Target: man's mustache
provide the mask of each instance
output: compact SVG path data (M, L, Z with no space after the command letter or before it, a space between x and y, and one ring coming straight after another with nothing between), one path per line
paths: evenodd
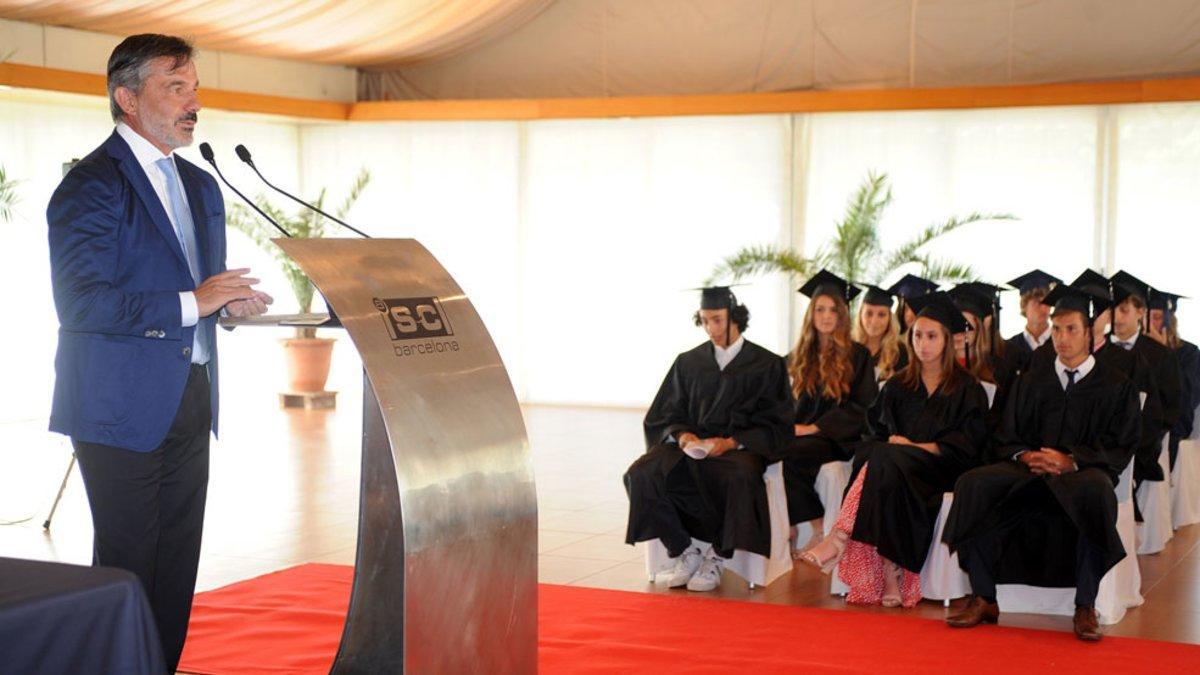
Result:
M187 122L185 121L198 122L198 114L195 112L185 114L185 115L179 118L178 122Z

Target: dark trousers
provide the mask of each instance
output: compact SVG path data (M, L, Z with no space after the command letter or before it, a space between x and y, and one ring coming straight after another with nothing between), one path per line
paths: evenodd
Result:
M965 564L974 594L992 602L996 601L995 562L1001 558L1000 551L1004 537L1008 533L1001 529L993 529L963 543L959 548L967 550L962 559L966 560ZM1094 607L1100 583L1105 572L1103 556L1096 552L1086 537L1080 534L1076 548L1076 590L1075 603L1077 607Z
M168 672L176 670L186 636L199 560L208 477L211 418L208 377L203 366L192 365L179 410L163 443L152 452L142 453L115 447L72 440L91 508L94 531L94 564L128 569L140 578L154 613Z

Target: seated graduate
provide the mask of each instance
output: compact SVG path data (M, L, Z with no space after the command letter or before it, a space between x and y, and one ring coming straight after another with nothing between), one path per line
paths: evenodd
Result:
M1142 356L1150 368L1161 405L1161 417L1162 425L1158 435L1159 441L1176 426L1181 415L1182 391L1178 359L1172 350L1153 339L1141 339L1141 335L1148 322L1148 300L1151 290L1148 285L1124 271L1120 271L1110 278L1114 304L1112 340L1117 346ZM1162 481L1166 479L1158 462L1158 452L1154 452L1152 461L1140 455L1134 469L1135 487L1143 481Z
M959 555L960 565L968 573L974 594L962 610L946 618L951 627L968 627L997 621L996 584L1011 583L1076 588L1074 631L1083 640L1099 640L1101 635L1094 604L1102 576L1126 555L1116 528L1117 503L1114 489L1121 471L1128 464L1138 437L1138 394L1127 377L1089 355L1090 323L1104 300L1067 286L1058 286L1045 298L1052 306L1052 339L1057 356L1053 363L1036 365L1018 378L1009 398L996 446L998 462L966 472L958 479L943 539Z
M630 544L659 538L674 561L669 584L672 588L686 585L689 590L708 591L719 587L723 564L737 548L769 557L771 541L768 506L764 480L764 457L773 457L790 436L792 407L785 363L780 356L745 339L742 334L748 325L749 312L726 286L702 289L701 308L693 318L707 333L709 341L677 356L643 422L648 451L630 466L623 478L630 504L626 541ZM712 544L705 552L693 544L693 538Z
M997 329L999 306L997 296L1000 288L975 281L958 285L949 291L949 295L961 310L968 324L965 340L964 366L976 379L996 385L988 418L988 430L993 431L999 426L1008 392L1018 372L1017 366L1009 356L1005 344Z
M1060 279L1037 269L1008 281L1009 285L1017 289L1020 294L1020 313L1026 320L1024 331L1006 340L1008 350L1014 357L1018 370L1022 372L1028 370L1033 351L1050 341L1049 306L1042 302L1048 292L1055 286L1064 282Z
M1146 334L1174 351L1179 364L1181 389L1179 418L1170 433L1170 467L1174 468L1180 440L1188 438L1193 434L1195 420L1195 409L1200 403L1200 349L1196 345L1181 338L1178 332L1177 315L1178 302L1182 296L1151 288L1149 304L1150 329Z
M874 285L867 285L859 308L857 320L854 324L851 335L853 340L867 348L877 381L884 381L903 368L908 362L908 351L902 341L898 322L892 310L894 299L890 293Z
M908 303L912 300L938 290L938 283L911 274L907 274L887 289L887 293L899 299L896 315L902 343L906 343L906 334L909 328L915 320L916 314Z
M877 385L867 349L851 340L848 304L861 290L832 273L822 269L798 290L811 299L805 313L798 342L791 354L788 366L795 403L794 438L781 449L790 525L808 521L812 527L812 537L805 548L814 545L822 539L824 509L814 485L821 466L829 462L850 460L865 427L865 412L877 394ZM799 558L798 542L793 541L793 557Z
M835 530L825 540L803 554L803 561L828 573L837 564L839 576L849 587L848 603L912 607L921 599L920 571L927 557L944 492L951 491L959 474L981 464L985 456L984 419L989 404L983 388L955 359L952 335L965 331L965 319L945 293L936 293L911 301L918 311L908 339L915 358L903 371L886 381L867 415L869 431L861 453L866 460L843 500Z

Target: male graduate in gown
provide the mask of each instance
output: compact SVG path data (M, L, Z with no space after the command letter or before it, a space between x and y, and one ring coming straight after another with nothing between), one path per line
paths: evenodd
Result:
M771 542L768 507L764 479L765 457L772 457L792 433L792 400L784 359L744 338L742 334L748 325L749 313L726 286L702 289L701 306L693 320L706 331L709 341L677 356L643 422L648 451L630 466L623 479L630 501L626 543L661 539L673 561L669 586L709 592L720 585L722 567L737 548L769 557ZM710 544L705 551L692 543L694 539Z
M1024 331L1007 339L1008 351L1014 356L1018 369L1023 372L1028 369L1030 360L1034 351L1049 341L1051 332L1049 320L1050 307L1042 302L1045 297L1054 286L1061 284L1062 280L1040 270L1036 269L1007 282L1020 292L1020 313L1026 320Z
M1126 555L1116 528L1117 504L1114 487L1138 440L1139 424L1137 391L1128 378L1089 354L1091 321L1103 300L1068 286L1059 286L1045 298L1052 306L1052 340L1058 357L1051 363L1038 364L1018 378L1008 401L996 448L999 462L964 473L956 484L954 501L943 539L959 556L960 564L969 575L974 594L963 610L946 619L953 628L997 622L996 583L1018 583L1049 587L1076 587L1074 630L1079 639L1094 641L1102 638L1094 606L1102 576Z
M1117 346L1142 356L1149 365L1157 388L1162 410L1161 423L1157 436L1160 442L1179 421L1182 397L1178 359L1172 350L1159 342L1141 334L1148 323L1148 301L1151 289L1146 283L1123 271L1119 271L1110 279L1114 303L1112 341ZM1154 452L1152 457L1140 455L1134 469L1135 489L1143 481L1161 481L1166 479L1158 460L1159 452Z

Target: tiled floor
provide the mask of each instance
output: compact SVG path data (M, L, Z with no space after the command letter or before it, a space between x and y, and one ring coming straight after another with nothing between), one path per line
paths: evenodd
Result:
M284 412L273 409L274 401L236 401L236 394L228 395L221 439L214 447L199 588L203 590L302 562L352 563L356 544L360 404L356 395L343 395L335 412ZM675 592L647 582L641 550L623 544L626 502L619 476L642 449L641 411L537 406L525 408L538 486L539 518L539 580L543 582L657 593ZM69 445L44 432L44 420L0 426L0 522L29 519L0 529L0 555L85 563L90 559L90 523L82 483L74 472L49 534L40 528L69 458ZM1200 643L1200 525L1182 529L1163 554L1140 558L1146 604L1133 610L1108 634ZM708 597L876 612L897 610L851 607L828 593L829 579L800 565L768 587L749 591L745 582L728 573L720 590ZM1004 624L1070 630L1070 618L1006 614ZM935 620L945 612L939 603L925 602L910 612Z

